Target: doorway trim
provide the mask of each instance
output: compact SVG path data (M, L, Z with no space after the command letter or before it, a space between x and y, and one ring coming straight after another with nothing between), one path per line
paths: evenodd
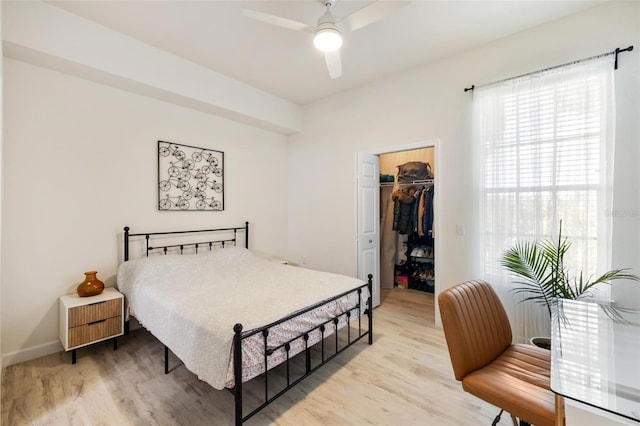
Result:
M442 175L439 168L442 164L440 155L441 143L441 139L435 139L431 140L421 141L393 146L378 148L365 151L360 151L379 156L382 154L387 154L425 148L434 148L434 163L433 168L440 177ZM442 257L440 231L441 223L440 210L441 200L434 204L434 219L433 234L435 242L434 252L436 253L434 265L436 273L436 278L434 286L434 297L441 291L442 286L438 277L441 273ZM434 189L436 197L440 197L440 179L436 176L434 179ZM356 246L356 274L360 267L362 260L358 249ZM356 199L356 210L357 222L361 220L361 216L358 210L358 205ZM379 209L375 214L375 218L379 223L380 217ZM360 223L356 223L356 239L359 228ZM378 241L378 251L380 250Z

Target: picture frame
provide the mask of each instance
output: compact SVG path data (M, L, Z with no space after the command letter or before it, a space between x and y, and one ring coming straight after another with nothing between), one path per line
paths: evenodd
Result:
M224 152L211 149L158 140L158 211L224 211Z

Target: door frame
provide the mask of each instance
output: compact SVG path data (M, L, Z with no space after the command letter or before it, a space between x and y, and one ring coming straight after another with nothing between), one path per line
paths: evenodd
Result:
M440 179L437 177L442 175L439 168L442 163L440 159L440 139L435 139L431 140L421 141L405 144L373 149L365 151L360 151L378 156L398 152L426 148L434 148L434 164L432 165L437 175L434 175L434 191L436 197L440 197ZM441 291L442 286L438 277L441 273L442 257L440 231L441 223L440 210L441 201L434 202L434 223L433 230L435 259L434 264L434 268L436 272L436 277L434 285L434 297ZM360 226L359 221L361 217L358 207L358 203L356 198L356 233L355 238L357 239ZM356 276L362 261L358 248L356 246ZM380 217L379 208L375 214L375 218L379 223ZM356 187L357 185L357 171L356 173ZM378 250L380 250L379 243L378 241Z

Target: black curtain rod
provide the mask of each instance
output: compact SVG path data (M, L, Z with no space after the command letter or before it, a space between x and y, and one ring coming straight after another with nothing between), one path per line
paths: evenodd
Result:
M585 61L602 57L610 55L615 55L614 65L614 69L617 70L618 68L618 55L623 52L630 52L634 50L634 46L632 45L628 47L623 49L617 48L613 51L579 60L547 68L542 70L531 72L491 83L486 84L478 87L486 86L519 78L559 68L578 63ZM464 88L464 92L472 91L477 87L473 85L470 87Z

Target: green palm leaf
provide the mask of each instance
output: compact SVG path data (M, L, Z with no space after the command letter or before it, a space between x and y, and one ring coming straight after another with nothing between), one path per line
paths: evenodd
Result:
M519 293L523 293L527 295L524 300L530 300L536 303L549 306L549 296L553 286L554 277L550 272L550 258L544 255L537 243L527 241L516 243L516 245L505 252L501 261L501 265L511 272L515 277L520 278L513 282L519 286L514 288L514 292Z
M509 271L514 278L514 292L527 296L521 301L530 301L547 307L550 315L554 298L577 299L586 295L598 284L611 284L613 280L626 279L640 282L640 277L626 272L629 269L615 269L607 272L593 280L584 278L582 271L577 277L570 277L564 263L564 257L571 247L571 242L562 237L562 222L561 220L557 241L549 239L539 242L518 242L512 247L505 251L501 259L501 265Z

